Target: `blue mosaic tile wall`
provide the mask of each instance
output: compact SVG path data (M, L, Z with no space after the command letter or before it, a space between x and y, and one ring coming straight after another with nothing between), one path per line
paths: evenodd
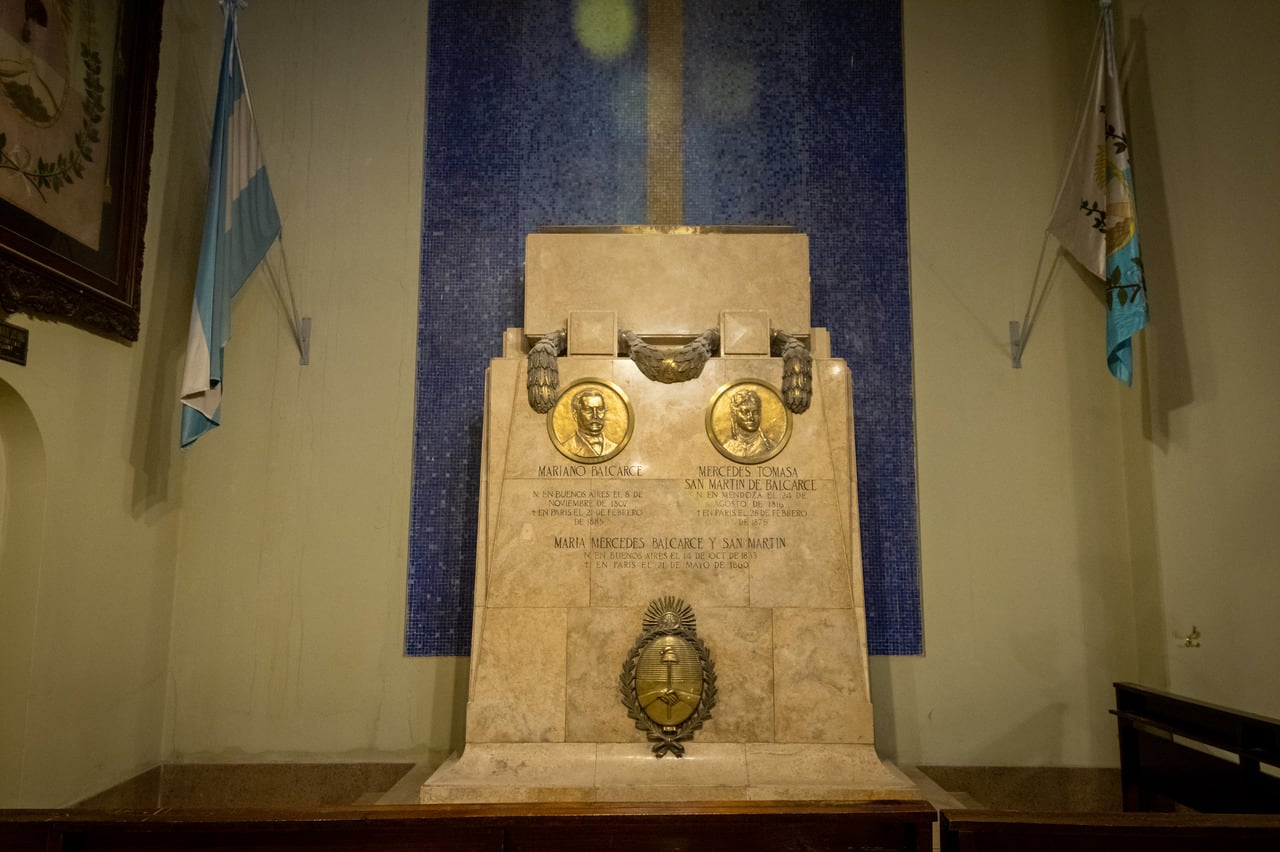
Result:
M412 655L464 655L469 653L484 368L499 351L503 328L521 325L523 237L541 225L642 223L645 219L646 122L644 4L637 4L636 31L627 51L611 61L594 60L573 35L572 3L500 0L433 0L430 9L417 412L411 521L406 652ZM692 224L790 224L810 235L814 325L830 328L835 354L849 360L853 375L869 646L872 654L918 654L922 651L906 222L900 7L898 0L782 4L736 0L684 3L684 222Z

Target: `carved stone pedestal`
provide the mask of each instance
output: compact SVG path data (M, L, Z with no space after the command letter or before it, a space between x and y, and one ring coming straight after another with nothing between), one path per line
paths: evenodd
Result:
M487 374L472 661L464 749L422 787L423 802L730 800L861 800L919 798L913 784L875 756L867 670L850 373L843 360L831 358L825 330L809 328L807 237L787 233L544 234L528 238L525 329L511 329ZM645 632L646 608L666 597L683 602L696 620L696 641L654 650L647 687L633 665L643 639L676 633ZM560 328L569 329L548 414L530 406L528 352L534 342ZM807 388L784 378L784 360L769 353L780 330L807 344L813 359ZM692 373L689 353L718 336L720 347L693 378L673 383L652 380L640 369ZM636 364L617 343L621 331L642 344L663 347L655 363ZM705 680L682 685L671 678L701 670ZM656 758L663 739L677 741Z

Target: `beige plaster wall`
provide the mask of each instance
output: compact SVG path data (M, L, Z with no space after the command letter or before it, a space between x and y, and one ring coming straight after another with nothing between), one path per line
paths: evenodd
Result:
M1068 262L1057 267L1019 370L1011 369L1008 322L1023 319L1076 105L1095 14L1090 3L957 3L906 0L904 28L919 488L926 656L872 660L872 683L880 751L904 763L1096 765L1114 761L1107 709L1112 679L1133 677L1136 667L1122 435L1125 428L1119 387L1104 368L1102 303ZM1048 243L1045 270L1052 264L1057 245Z
M426 14L421 0L380 2L376 9L338 0L253 3L241 16L241 48L269 172L282 218L289 273L301 312L314 318L311 365L303 367L270 275L259 271L234 303L222 426L199 440L184 456L184 507L175 599L168 749L179 761L332 760L444 752L460 734L462 716L454 701L466 661L405 658L403 648L418 289ZM166 14L168 46L181 53L177 84L186 95L175 111L174 127L203 129L203 137L178 142L193 164L204 155L222 23L216 7L204 0L170 0Z
M1280 7L1264 0L1209 5L1180 0L1126 0L1125 12L1135 48L1129 98L1142 104L1133 115L1134 133L1142 138L1140 203L1146 204L1143 241L1153 286L1162 288L1145 348L1149 372L1141 392L1143 441L1136 449L1133 486L1151 492L1151 530L1144 557L1159 564L1164 617L1163 634L1170 690L1264 714L1280 717L1280 679L1274 676L1273 654L1280 641L1274 603L1280 599L1280 442L1280 402L1280 323L1280 241L1276 237L1280 174L1273 162L1280 135ZM1195 626L1201 631L1200 648L1186 648L1178 640Z
M64 806L152 766L161 759L174 579L181 504L173 397L184 332L172 318L189 311L191 262L173 250L198 228L199 212L185 213L180 202L182 182L173 172L188 167L169 158L169 126L175 98L171 87L159 95L142 289L141 339L128 346L64 324L17 315L9 320L30 330L28 365L0 362L0 450L5 474L0 482L0 807ZM176 55L165 50L167 67Z
M1149 368L1130 391L1106 378L1100 359L1102 307L1069 265L1057 272L1020 372L1008 369L1006 320L1021 318L1075 105L1095 11L1094 3L950 3L943 0L908 0L904 5L919 467L927 655L918 659L872 660L881 749L906 763L1105 765L1118 760L1108 708L1112 680L1128 679L1259 712L1280 714L1280 692L1265 659L1280 638L1269 608L1280 590L1276 566L1277 527L1271 520L1280 490L1275 434L1280 409L1270 397L1280 361L1275 332L1277 245L1266 232L1274 226L1278 176L1256 153L1277 149L1280 10L1268 3L1125 2L1116 9L1129 78L1128 99L1153 318L1139 357ZM1206 636L1198 649L1184 648L1179 640L1195 623Z
M257 275L236 304L224 426L178 455L176 394L199 234L220 20L206 0L168 0L145 272L142 341L128 348L58 324L16 318L33 329L30 365L0 364L0 477L5 493L0 585L0 804L62 805L161 759L235 761L438 755L460 740L466 662L401 656L413 407L426 10L422 0L386 0L376 16L339 0L256 2L245 12L242 41L299 304L316 321L311 366L301 367L269 276ZM1123 39L1145 39L1133 62L1129 101L1155 319L1140 356L1152 369L1128 392L1101 367L1102 305L1069 263L1058 269L1020 371L1009 368L1007 321L1021 319L1074 110L1095 7L1086 1L905 0L906 93L926 657L871 661L880 748L904 763L1103 765L1116 759L1108 708L1112 679L1135 678L1263 712L1280 713L1276 687L1260 662L1277 642L1267 605L1275 599L1276 407L1266 392L1276 384L1276 241L1269 238L1278 178L1240 152L1275 150L1278 12L1264 0L1218 4L1129 0L1120 9ZM1201 649L1178 647L1191 622L1203 631Z

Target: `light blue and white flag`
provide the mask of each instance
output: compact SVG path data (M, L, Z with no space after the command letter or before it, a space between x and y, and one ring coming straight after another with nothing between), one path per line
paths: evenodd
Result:
M1089 76L1093 88L1087 97L1048 229L1075 258L1104 282L1107 308L1106 347L1108 369L1117 378L1131 385L1133 374L1131 338L1146 325L1148 313L1145 279L1141 257L1132 172L1129 159L1129 139L1122 106L1115 56L1111 0L1100 0L1099 34L1096 39Z
M204 231L198 266L182 392L181 446L185 447L220 423L224 350L230 338L230 302L255 268L262 262L272 242L280 235L281 225L264 164L239 55L237 35L237 14L244 0L228 0L224 4L226 27L214 122Z

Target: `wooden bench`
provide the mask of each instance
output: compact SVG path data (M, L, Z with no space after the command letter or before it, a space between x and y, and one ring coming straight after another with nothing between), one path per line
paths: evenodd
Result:
M1280 720L1238 711L1127 683L1115 683L1117 720L1119 731L1124 811L1173 811L1179 804L1204 813L1280 813L1280 779L1262 769L1280 767Z
M1093 852L1189 852L1212 849L1270 852L1280 849L1280 779L1263 770L1280 766L1280 721L1126 683L1116 683L1116 715L1119 728L1124 813L1043 813L946 809L940 813L940 842L943 852L1010 852L1033 849L1039 852L1086 850ZM1172 813L1180 805L1198 812Z

